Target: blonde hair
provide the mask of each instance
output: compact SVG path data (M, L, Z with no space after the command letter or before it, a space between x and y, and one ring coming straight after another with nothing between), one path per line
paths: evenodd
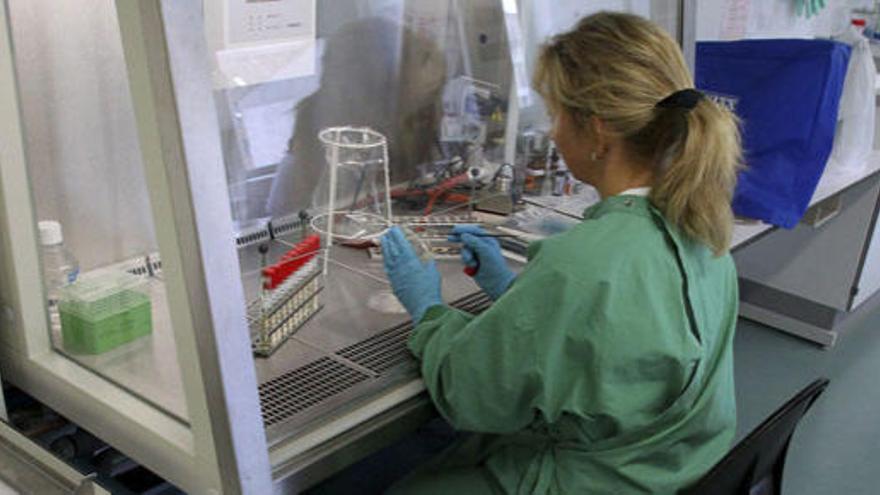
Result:
M740 135L736 116L708 98L702 98L693 109L657 107L658 103L676 91L693 87L693 81L677 43L656 24L635 15L603 12L582 19L572 31L556 36L541 51L533 85L552 108L568 112L580 126L585 126L592 115L601 119L613 133L622 137L630 154L653 165L656 176L649 199L667 219L692 239L705 244L718 256L729 250L733 230L732 196L741 162Z

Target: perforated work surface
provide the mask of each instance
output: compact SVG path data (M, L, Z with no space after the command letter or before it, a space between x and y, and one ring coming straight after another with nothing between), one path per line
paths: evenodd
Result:
M460 299L450 304L453 307L475 315L483 312L493 303L487 294L480 292Z
M290 371L261 385L259 389L264 423L266 427L282 422L368 379L368 375L329 358L323 357L304 366Z
M411 356L407 349L407 343L413 327L411 322L407 322L338 351L337 355L365 367L378 374L383 373L410 360ZM477 314L485 310L491 304L491 300L484 293L477 293L453 302L451 306L473 314Z
M322 357L304 366L290 371L263 384L259 388L264 423L267 428L292 419L372 378L355 368L327 357ZM334 355L370 370L380 377L387 372L413 360L407 348L407 342L413 327L410 321L394 327L338 351ZM455 301L449 305L476 315L489 307L491 301L485 294L479 293Z
M398 365L405 363L410 357L406 350L407 341L413 327L409 322L383 332L358 343L340 350L335 354L367 368L376 373L380 374Z

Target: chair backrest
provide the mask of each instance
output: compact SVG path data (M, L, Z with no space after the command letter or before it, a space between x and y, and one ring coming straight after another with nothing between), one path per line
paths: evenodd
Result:
M814 381L776 411L737 445L702 478L694 485L680 492L680 495L710 494L717 495L781 495L781 486L784 463L790 440L799 421L829 384L829 379L822 378Z

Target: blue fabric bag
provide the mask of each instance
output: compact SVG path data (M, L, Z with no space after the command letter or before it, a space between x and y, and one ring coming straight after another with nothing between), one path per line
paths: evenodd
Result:
M733 203L734 212L740 216L763 220L771 224L787 228L795 227L808 207L832 150L839 105L849 62L850 46L841 43L824 40L746 40L729 42L702 42L697 44L696 71L696 87L727 102L735 102L735 111L743 122L743 142L747 169L740 175Z

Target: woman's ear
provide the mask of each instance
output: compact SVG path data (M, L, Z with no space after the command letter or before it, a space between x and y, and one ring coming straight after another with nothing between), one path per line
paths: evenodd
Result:
M609 140L607 125L596 115L590 116L585 129L588 133L593 142L595 148L595 152L598 156L602 157L606 156L608 152Z

